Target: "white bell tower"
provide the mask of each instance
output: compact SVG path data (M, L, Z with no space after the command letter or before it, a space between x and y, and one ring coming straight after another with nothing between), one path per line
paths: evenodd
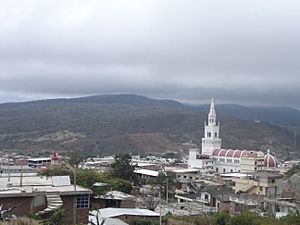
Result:
M211 101L210 110L208 116L208 120L204 125L205 129L204 130L204 138L202 138L202 154L207 155L212 155L213 151L216 149L221 149L221 139L219 136L219 122L217 122L216 117L215 104L214 99L213 97Z

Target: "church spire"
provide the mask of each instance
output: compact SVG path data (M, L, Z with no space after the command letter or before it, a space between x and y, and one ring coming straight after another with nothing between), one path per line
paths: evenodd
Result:
M217 123L216 113L215 106L215 102L214 98L212 98L210 108L208 115L208 121L205 122L204 133L204 138L202 138L202 154L208 155L212 155L213 151L221 148L221 140L219 134L219 123Z
M209 112L208 117L208 125L215 125L217 124L216 119L215 103L215 102L214 98L212 98Z
M215 101L213 97L211 100L211 102L209 114L210 115L216 115L215 108Z

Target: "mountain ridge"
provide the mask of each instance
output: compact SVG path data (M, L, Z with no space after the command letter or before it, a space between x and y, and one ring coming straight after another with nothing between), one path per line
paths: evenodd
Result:
M143 153L147 152L158 153L169 151L179 152L183 154L187 153L187 146L182 145L190 140L199 145L203 134L203 124L206 119L209 105L193 106L188 106L173 100L158 100L136 95L123 95L90 96L78 98L45 100L21 103L8 103L0 105L0 149L30 151L50 151L54 149L61 151L80 151L104 154L120 152L130 152ZM221 134L224 148L240 148L266 151L266 148L272 147L275 153L283 159L287 153L293 152L293 128L290 124L298 124L298 114L292 111L295 115L291 120L281 122L280 117L289 118L290 110L278 111L270 121L253 122L253 112L242 106L238 107L241 113L237 112L235 107L224 105L216 105L217 114L221 121ZM273 112L278 109L267 109ZM275 124L280 121L280 126ZM269 146L271 141L273 145Z

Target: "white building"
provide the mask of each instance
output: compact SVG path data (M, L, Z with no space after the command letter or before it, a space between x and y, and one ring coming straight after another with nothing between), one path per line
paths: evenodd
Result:
M262 170L262 167L267 168L274 168L278 166L278 160L274 156L270 155L269 150L267 155L265 155L261 152L243 150L221 149L220 124L217 120L216 112L215 107L215 103L214 99L212 99L208 116L208 120L205 122L204 131L204 138L202 138L202 152L199 148L194 148L189 150L189 155L188 166L191 168L197 168L207 172L225 173L246 171L248 172ZM263 165L261 165L263 161Z
M205 122L204 127L205 127L204 138L202 138L202 154L211 156L214 150L216 149L220 149L221 147L221 140L219 137L219 122L217 122L214 99L212 99L210 109L208 116L208 121Z

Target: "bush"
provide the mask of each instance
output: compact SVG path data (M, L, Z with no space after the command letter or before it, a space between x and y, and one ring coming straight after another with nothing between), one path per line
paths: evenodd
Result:
M153 221L149 219L137 219L134 221L134 225L159 225L159 222L157 221Z

